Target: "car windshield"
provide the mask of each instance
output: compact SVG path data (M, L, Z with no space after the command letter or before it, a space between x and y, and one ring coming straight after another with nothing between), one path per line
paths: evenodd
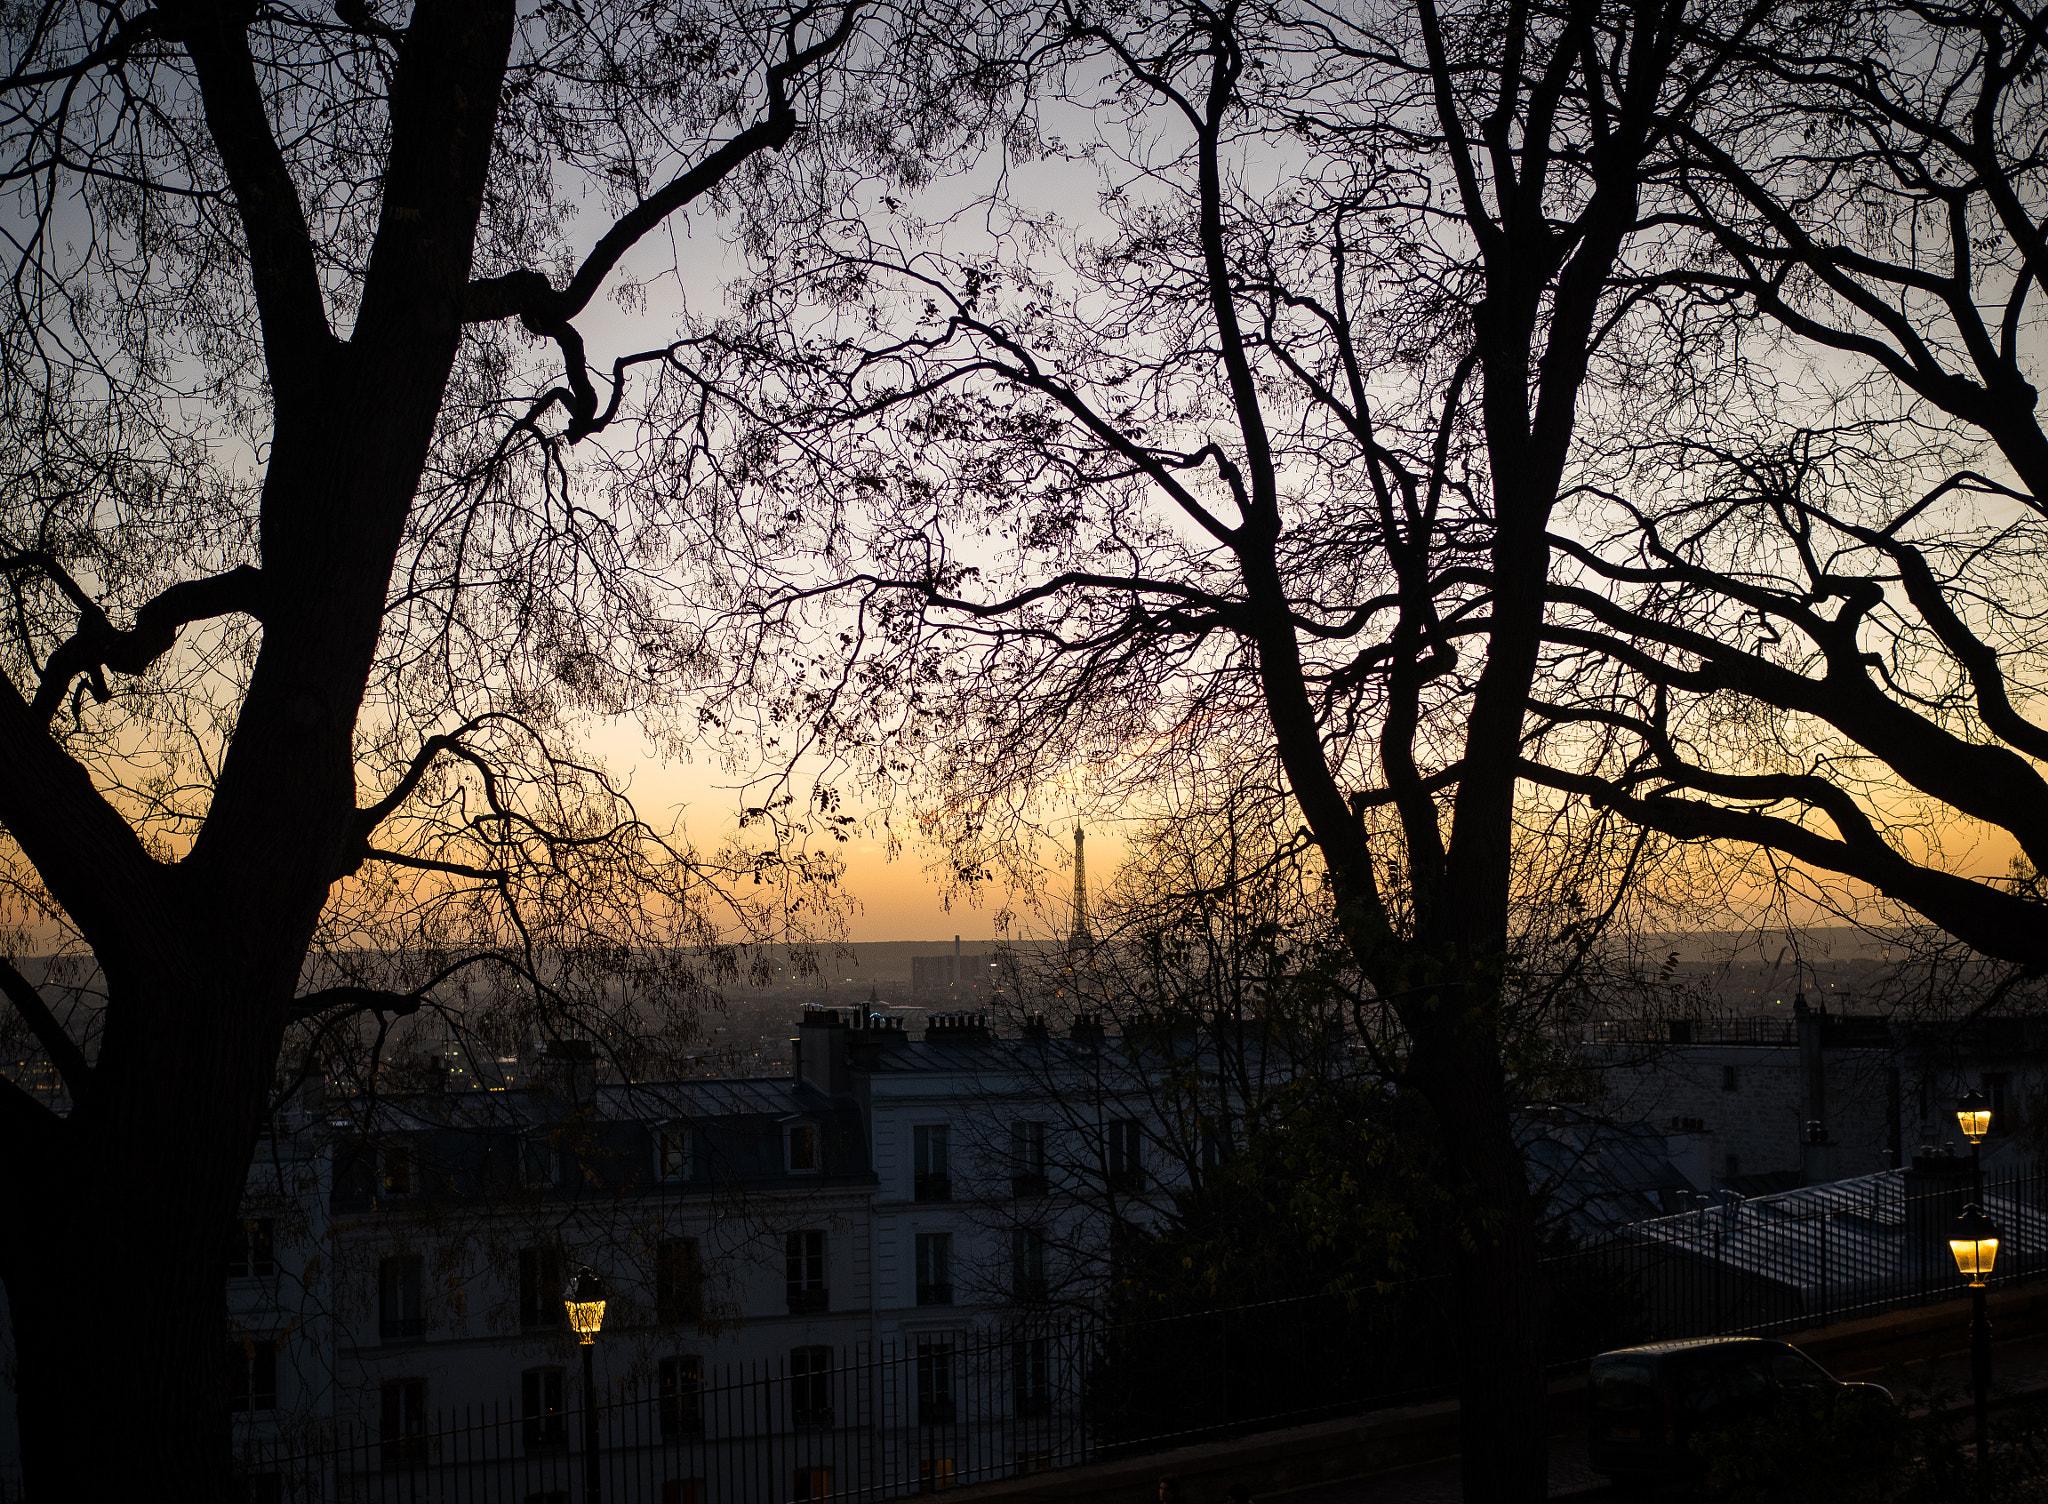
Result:
M1780 1387L1790 1389L1818 1389L1832 1387L1836 1381L1820 1367L1797 1350L1788 1347L1772 1354L1769 1361L1770 1376Z
M1608 1415L1629 1415L1654 1410L1656 1406L1656 1384L1654 1372L1646 1363L1623 1361L1602 1361L1593 1368L1590 1383L1592 1408L1597 1412Z

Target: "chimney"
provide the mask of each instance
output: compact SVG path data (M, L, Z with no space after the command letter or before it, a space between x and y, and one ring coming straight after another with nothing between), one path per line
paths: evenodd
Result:
M906 1047L909 1041L901 1019L870 1012L865 1018L856 1017L848 1034L847 1058L850 1070L871 1071L878 1068L885 1050Z
M793 1074L797 1080L830 1095L843 1094L849 1090L847 1041L850 1032L847 1021L837 1009L806 1007L799 1020L799 1033L793 1049Z
M1801 1184L1808 1186L1828 1183L1838 1178L1835 1172L1835 1150L1825 1126L1817 1121L1808 1121L1802 1136Z
M540 1067L544 1090L560 1095L573 1105L588 1106L595 1096L596 1068L592 1042L580 1039L549 1039Z
M970 1045L983 1045L993 1042L986 1014L978 1011L962 1010L951 1012L933 1013L927 1016L924 1040L925 1044Z
M1070 1025L1069 1034L1070 1040L1091 1051L1099 1048L1106 1035L1098 1015L1084 1012L1075 1015Z

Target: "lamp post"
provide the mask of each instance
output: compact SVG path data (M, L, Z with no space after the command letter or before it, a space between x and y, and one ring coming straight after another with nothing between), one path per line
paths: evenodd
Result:
M1990 1331L1986 1301L1986 1281L1993 1269L2001 1231L1975 1202L1965 1208L1951 1229L1950 1246L1960 1272L1969 1278L1972 1301L1971 1344L1977 1466L1976 1498L1979 1504L1984 1500L1988 1436L1988 1395L1990 1375Z
M564 1300L571 1328L578 1334L582 1353L584 1397L584 1446L585 1504L600 1504L601 1485L599 1455L599 1435L593 1361L595 1337L601 1328L606 1302L606 1290L603 1280L586 1266L573 1275L564 1291Z
M1956 1113L1961 1130L1972 1146L1973 1199L1981 1207L1984 1190L1981 1165L1981 1142L1988 1132L1992 1116L1990 1102L1981 1092L1973 1088L1962 1097L1957 1104Z

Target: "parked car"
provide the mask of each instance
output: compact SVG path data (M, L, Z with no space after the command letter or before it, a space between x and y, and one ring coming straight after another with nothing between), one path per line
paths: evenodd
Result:
M1692 1471L1696 1463L1689 1445L1700 1434L1768 1414L1784 1404L1861 1404L1875 1412L1891 1410L1891 1395L1879 1386L1838 1380L1792 1345L1767 1339L1721 1337L1668 1342L1606 1352L1593 1359L1589 1384L1589 1461L1594 1471L1613 1477L1672 1476Z

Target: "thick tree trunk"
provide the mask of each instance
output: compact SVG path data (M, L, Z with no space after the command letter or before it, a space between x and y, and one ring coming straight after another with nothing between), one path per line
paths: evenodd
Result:
M1460 1402L1461 1473L1466 1504L1528 1504L1546 1497L1548 1420L1542 1354L1545 1312L1534 1222L1496 1035L1477 1026L1472 1014L1491 1015L1489 1008L1471 1010L1446 1040L1416 1041L1416 1085L1432 1109L1437 1138L1458 1195L1462 1240L1454 1258L1452 1295Z
M0 1250L18 1360L21 1455L29 1496L40 1502L232 1499L226 1380L225 1261L275 1056L277 1011L236 997L234 980L167 959L158 987L111 986L111 1003L128 1005L132 1022L102 1053L92 1092L68 1118L64 1162L46 1166L43 1204L20 1211Z

